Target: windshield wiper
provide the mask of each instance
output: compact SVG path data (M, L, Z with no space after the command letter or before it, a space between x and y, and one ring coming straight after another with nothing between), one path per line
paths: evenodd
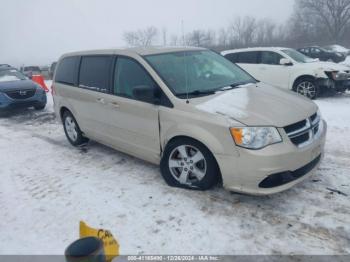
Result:
M180 93L176 95L179 96L188 96L186 95L193 97L198 96L211 95L216 93L217 92L222 91L226 91L238 88L242 86L243 85L250 84L254 84L260 82L258 81L254 82L240 82L234 83L230 85L216 89L208 90L196 90L186 93Z
M218 90L196 90L186 93L180 93L176 95L178 96L196 96L209 95L216 94L214 93Z
M234 83L230 85L217 89L216 91L227 91L232 90L238 88L239 88L244 85L249 84L254 84L254 82L236 82L238 83ZM255 82L256 83L259 81Z

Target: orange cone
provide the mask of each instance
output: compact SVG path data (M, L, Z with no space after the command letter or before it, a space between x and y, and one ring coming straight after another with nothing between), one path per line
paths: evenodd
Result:
M32 77L32 81L33 81L40 85L45 91L45 92L49 92L49 90L45 83L44 78L42 75L33 75Z

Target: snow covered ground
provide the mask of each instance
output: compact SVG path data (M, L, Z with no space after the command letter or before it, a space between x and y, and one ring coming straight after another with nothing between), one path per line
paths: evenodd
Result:
M254 197L232 194L220 188L207 192L187 191L168 187L161 177L157 167L93 142L81 149L75 149L68 144L61 125L54 117L51 98L47 110L40 112L30 110L0 119L0 254L63 254L65 247L79 236L78 222L83 220L92 226L111 230L120 243L122 254L350 254L350 93L344 95L321 99L317 101L329 126L325 160L314 177L286 192L268 197ZM338 190L347 195L332 192L328 189Z
M342 64L350 67L350 56L347 56L346 60L341 63Z

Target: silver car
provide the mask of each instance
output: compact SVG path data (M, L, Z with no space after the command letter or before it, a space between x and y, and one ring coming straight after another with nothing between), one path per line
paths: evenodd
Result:
M107 50L79 52L63 55L58 62L53 84L53 95L57 116L61 118L67 138L72 145L78 146L92 139L126 153L159 165L165 181L171 186L194 189L207 190L220 183L228 190L256 195L264 195L280 192L293 186L310 176L320 163L323 156L327 126L315 103L299 95L258 82L246 72L220 55L202 48L136 48L138 49Z

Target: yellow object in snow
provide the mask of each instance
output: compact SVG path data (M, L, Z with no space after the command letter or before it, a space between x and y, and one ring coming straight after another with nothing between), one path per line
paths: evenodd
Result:
M85 222L81 221L80 222L80 238L89 237L96 237L102 240L104 245L104 250L107 262L108 261L112 261L112 259L118 256L119 256L119 245L117 241L113 236L110 231L101 229L95 229L88 226Z

